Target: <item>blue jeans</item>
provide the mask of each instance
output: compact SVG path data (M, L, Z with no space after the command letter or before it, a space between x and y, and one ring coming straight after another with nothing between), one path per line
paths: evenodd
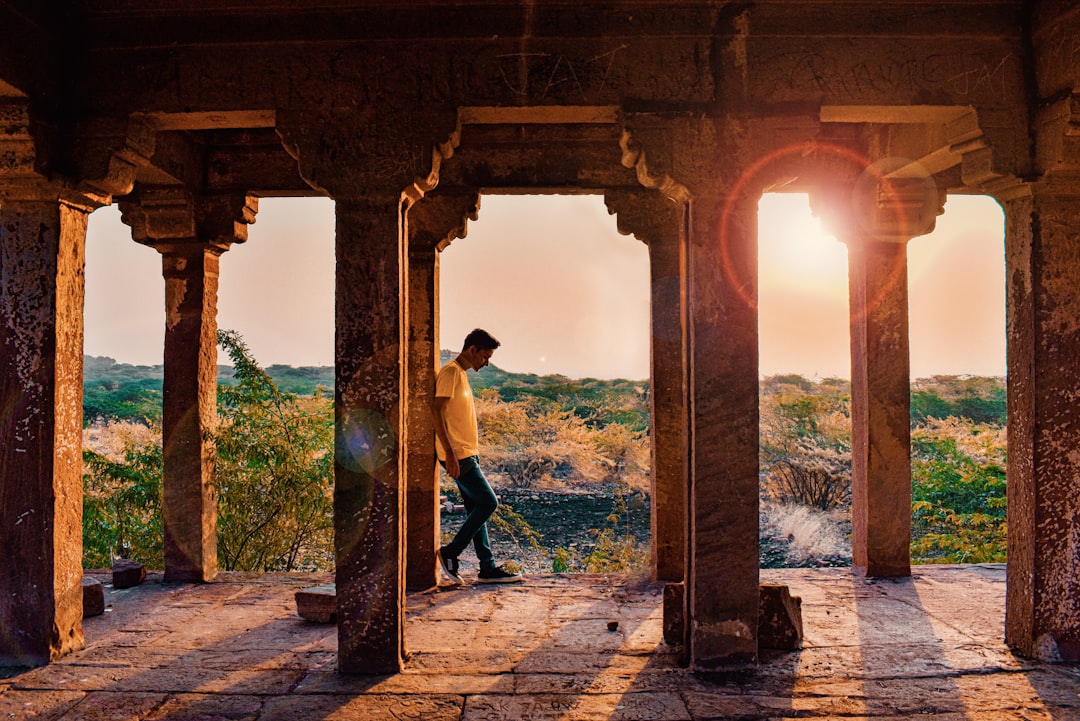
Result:
M478 456L471 456L459 460L460 476L455 479L468 515L454 538L444 547L446 556L457 558L472 541L482 571L495 568L486 522L498 506L498 499L479 467Z

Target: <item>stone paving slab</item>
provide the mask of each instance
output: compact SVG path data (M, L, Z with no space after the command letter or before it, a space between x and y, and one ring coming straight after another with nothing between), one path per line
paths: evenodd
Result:
M1039 664L1015 657L1003 643L1005 568L999 565L915 567L911 579L879 580L857 578L846 569L791 569L762 571L762 580L787 584L802 601L806 648L796 652L766 651L756 666L698 675L678 665L680 650L662 642L662 586L635 578L601 575L532 577L513 587L465 585L407 595L406 672L390 676L362 677L336 673L336 626L305 621L296 614L294 594L299 589L333 581L327 574L224 574L212 584L166 583L154 572L137 588L117 590L106 583L106 614L84 620L87 648L41 669L11 671L0 682L0 718L45 721L377 721L408 718L441 721L671 721L817 719L884 721L917 718L938 721L1080 721L1080 666Z

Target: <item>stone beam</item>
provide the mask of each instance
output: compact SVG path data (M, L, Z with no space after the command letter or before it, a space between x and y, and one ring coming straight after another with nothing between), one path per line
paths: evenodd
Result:
M604 194L609 212L616 214L619 232L633 235L648 245L650 258L651 310L650 436L651 440L651 525L653 577L658 580L683 581L685 571L688 477L686 290L686 207L663 196L657 191L609 191Z
M0 406L6 410L0 418L0 544L5 556L0 566L0 666L39 666L83 647L82 614L82 365L85 237L89 207L30 192L16 199L10 186L0 205Z
M462 126L461 144L442 170L440 187L481 187L489 190L502 189L528 189L532 192L541 189L569 192L610 188L639 188L634 172L620 164L619 125L582 124L550 125L541 124L506 126Z
M122 219L132 227L133 238L160 251L165 282L165 322L163 401L163 504L165 579L181 581L210 581L217 574L217 507L214 434L216 428L217 342L216 306L220 255L234 242L244 242L257 210L256 199L246 196L193 196L177 187L141 189L121 202Z
M468 219L476 219L480 201L478 192L450 194L438 191L411 205L406 214L406 233L408 240L408 271L407 350L409 399L407 425L408 453L408 476L406 501L407 551L407 587L414 589L423 589L438 585L436 550L440 547L439 470L435 455L432 399L439 360L438 304L439 300L439 252L455 238L465 237Z

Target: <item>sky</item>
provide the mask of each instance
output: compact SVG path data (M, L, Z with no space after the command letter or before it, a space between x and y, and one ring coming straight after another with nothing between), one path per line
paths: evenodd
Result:
M600 196L485 196L477 219L440 256L441 347L458 350L467 331L482 326L503 342L492 363L510 371L583 377L644 379L649 373L649 279L647 246L632 237L620 235ZM333 202L324 198L262 198L247 243L235 245L221 257L218 311L218 327L239 331L261 365L333 365ZM1003 215L997 203L986 197L951 196L933 234L913 240L908 244L911 369L913 379L939 374L1005 375L1005 323ZM798 373L811 378L850 377L847 295L846 247L825 233L802 194L768 194L759 205L759 317L761 374ZM154 365L162 363L164 287L159 253L134 242L114 205L91 214L87 243L85 353L134 364Z

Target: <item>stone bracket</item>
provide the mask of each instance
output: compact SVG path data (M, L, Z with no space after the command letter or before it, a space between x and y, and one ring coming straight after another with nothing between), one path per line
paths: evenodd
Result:
M439 193L426 195L423 199L410 204L407 213L408 240L410 248L416 247L431 248L441 252L455 239L466 237L468 220L477 220L480 204L480 193L476 190L458 193Z
M157 247L173 242L194 240L227 249L232 243L244 243L247 239L247 226L255 222L259 199L245 194L197 195L176 186L142 187L119 202L122 221L131 227L133 238L136 242Z
M452 155L460 140L460 126L456 111L450 108L436 109L426 116L371 107L361 111L354 109L320 113L282 112L277 115L277 131L286 152L296 160L301 178L312 188L333 198L380 194L390 191L400 193L408 203L417 201L438 185L441 163Z
M679 242L682 224L677 216L685 210L683 205L658 189L656 193L647 190L635 191L608 189L604 195L604 201L610 214L615 214L618 232L624 235L631 235L648 245L653 243L664 244L674 244Z

